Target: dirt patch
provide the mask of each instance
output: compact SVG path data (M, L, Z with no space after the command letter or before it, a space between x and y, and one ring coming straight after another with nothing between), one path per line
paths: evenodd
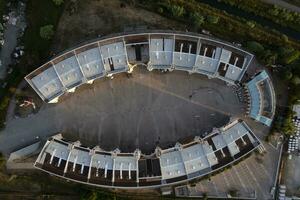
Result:
M163 17L159 15L145 10L132 5L124 4L123 1L117 0L90 0L88 1L74 1L77 3L69 4L66 8L64 13L62 16L58 26L52 49L56 53L72 47L81 42L98 37L100 35L105 35L113 33L122 32L128 27L141 26L145 26L152 29L168 29L185 30L186 26L177 22Z

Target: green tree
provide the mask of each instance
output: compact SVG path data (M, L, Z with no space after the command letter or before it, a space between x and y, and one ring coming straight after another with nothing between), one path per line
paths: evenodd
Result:
M287 35L283 34L282 33L281 38L284 42L288 42L289 40Z
M294 62L295 61L300 58L300 51L296 50L295 50L290 53L286 55L285 54L284 63L286 64L290 64Z
M284 119L283 124L282 130L284 134L289 135L293 135L295 132L295 127L291 119L292 117L293 116L288 116Z
M208 15L207 17L207 21L212 24L217 24L219 21L219 17L214 15Z
M59 6L64 3L64 0L52 0L55 5Z
M291 79L293 75L290 70L286 70L282 73L284 80L290 80Z
M181 6L176 5L172 5L169 7L170 13L171 11L172 16L179 17L183 16L185 12L185 9Z
M40 37L44 39L47 39L48 40L52 38L54 34L54 26L52 25L46 25L42 27L40 27Z
M254 28L256 24L255 23L254 21L247 21L247 23L246 23L249 27Z
M193 22L193 24L197 26L198 27L200 27L205 21L205 20L204 16L203 16L198 13L194 12L195 13L192 13L190 17Z
M259 54L263 52L264 50L263 44L262 46L260 43L259 43L255 41L250 41L246 43L246 48L255 53Z
M279 10L275 7L271 8L273 9L268 10L268 13L273 16L277 16L279 14Z
M1 152L0 153L0 170L2 170L6 163L6 162L5 158Z
M10 99L8 96L6 96L2 98L0 104L0 111L2 111L6 110L7 107L9 103Z
M299 85L300 84L300 80L299 76L295 75L296 76L293 76L292 80L291 80L294 85Z
M262 61L265 65L270 65L275 64L275 63L277 59L277 55L278 57L277 53L273 52L270 50L266 50L262 52L260 56L260 57Z
M162 14L164 11L165 10L161 7L158 8L158 13Z

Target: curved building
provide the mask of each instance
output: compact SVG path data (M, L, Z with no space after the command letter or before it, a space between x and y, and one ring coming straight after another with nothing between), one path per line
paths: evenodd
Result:
M275 92L270 78L266 71L262 71L257 74L252 80L247 83L246 84L246 88L248 92L250 98L249 99L249 105L248 112L249 116L255 120L260 122L267 126L271 126L271 124L273 120L275 114L276 102Z
M132 153L122 153L117 149L114 151L105 151L97 146L91 149L86 147L81 146L79 142L72 143L64 141L60 135L55 136L47 141L36 161L34 166L39 169L60 177L82 183L96 186L120 188L145 188L158 187L183 182L204 176L235 162L255 149L261 144L259 140L244 121L236 120L213 132L204 139L197 137L191 142L184 144L177 143L174 147L163 150L159 148L151 155L144 155L138 149Z
M27 81L43 100L50 103L58 102L58 98L66 92L74 92L77 87L85 83L92 83L95 79L123 72L131 73L136 65L145 65L149 71L154 69L167 70L182 70L191 73L198 73L203 74L211 78L218 78L224 80L229 84L233 85L241 80L253 57L253 55L239 48L227 43L201 35L189 33L174 33L158 31L152 31L154 32L127 34L109 37L97 40L70 50L54 58L25 77Z

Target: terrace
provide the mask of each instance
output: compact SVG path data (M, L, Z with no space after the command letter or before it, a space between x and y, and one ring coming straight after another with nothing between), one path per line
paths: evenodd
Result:
M184 37L180 37L176 36L175 39L175 47L173 55L173 64L175 68L175 69L180 70L191 71L193 68L195 64L197 52L197 46L198 40L194 38Z

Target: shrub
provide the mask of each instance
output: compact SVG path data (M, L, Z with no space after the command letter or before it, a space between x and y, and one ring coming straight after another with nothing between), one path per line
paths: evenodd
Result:
M52 0L55 5L59 6L64 3L64 0Z
M54 33L54 26L52 25L46 25L40 28L40 37L44 39L49 40L53 37Z

